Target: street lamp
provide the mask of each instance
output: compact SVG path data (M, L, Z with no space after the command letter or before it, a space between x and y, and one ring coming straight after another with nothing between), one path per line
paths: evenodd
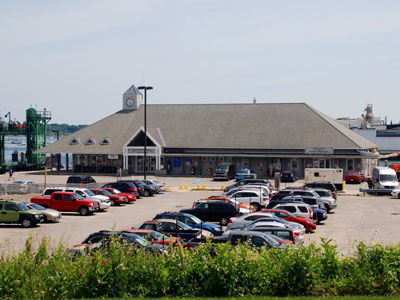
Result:
M147 109L147 90L151 90L154 88L150 86L141 86L137 88L140 90L144 90L144 128L145 134L144 153L144 179L146 179L146 175L147 157Z

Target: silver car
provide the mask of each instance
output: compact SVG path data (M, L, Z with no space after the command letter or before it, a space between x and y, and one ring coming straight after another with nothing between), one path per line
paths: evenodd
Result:
M24 204L28 206L29 208L39 210L43 214L44 218L43 222L59 222L62 216L62 215L59 211L52 209L48 208L44 208L43 206L33 203L28 202L24 202Z
M166 184L154 179L149 179L151 180L145 180L149 182L148 184L152 184L156 186L159 194L161 192L166 192L167 188L166 189Z

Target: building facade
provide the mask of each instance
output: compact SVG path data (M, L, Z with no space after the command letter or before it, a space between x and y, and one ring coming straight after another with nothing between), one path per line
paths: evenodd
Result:
M132 85L122 96L123 105L121 110L63 139L38 150L38 153L63 153L72 154L74 173L114 173L119 166L128 174L138 175L142 174L145 166L148 174L193 175L206 176L212 173L220 162L230 162L235 164L237 169L250 168L262 177L272 176L276 171L293 170L299 178L304 177L304 169L309 167L322 168L343 168L345 173L350 170L358 170L367 175L376 163L375 144L340 124L336 121L304 103L260 103L238 104L189 104L147 105L147 137L144 128L144 108L142 94ZM146 163L144 161L144 149L145 139L147 144Z

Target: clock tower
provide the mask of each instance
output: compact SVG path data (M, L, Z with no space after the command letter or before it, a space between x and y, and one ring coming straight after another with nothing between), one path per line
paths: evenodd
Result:
M137 110L143 102L143 96L139 90L133 85L123 94L123 109L126 110Z

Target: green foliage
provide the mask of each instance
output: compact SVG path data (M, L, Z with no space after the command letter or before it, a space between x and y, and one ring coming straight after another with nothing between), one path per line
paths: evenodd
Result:
M390 247L379 245L368 246L362 243L358 245L356 255L349 257L339 257L335 246L331 240L322 240L320 248L313 244L307 247L291 248L284 250L271 250L264 248L256 250L245 244L233 247L228 244L205 244L195 249L187 250L181 245L175 249L171 245L168 252L162 254L133 247L115 238L111 240L107 248L93 251L89 255L71 256L61 244L52 254L48 251L46 238L42 240L38 250L32 251L32 237L26 241L25 251L11 257L1 256L0 261L0 299L55 299L113 297L151 297L174 296L186 297L257 296L332 296L355 295L400 295L400 245Z
M59 135L62 136L68 135L81 129L87 126L88 125L78 125L60 124L55 123L51 124L48 124L47 127L47 135L54 135L56 134L52 131L54 130L58 130L59 131Z

